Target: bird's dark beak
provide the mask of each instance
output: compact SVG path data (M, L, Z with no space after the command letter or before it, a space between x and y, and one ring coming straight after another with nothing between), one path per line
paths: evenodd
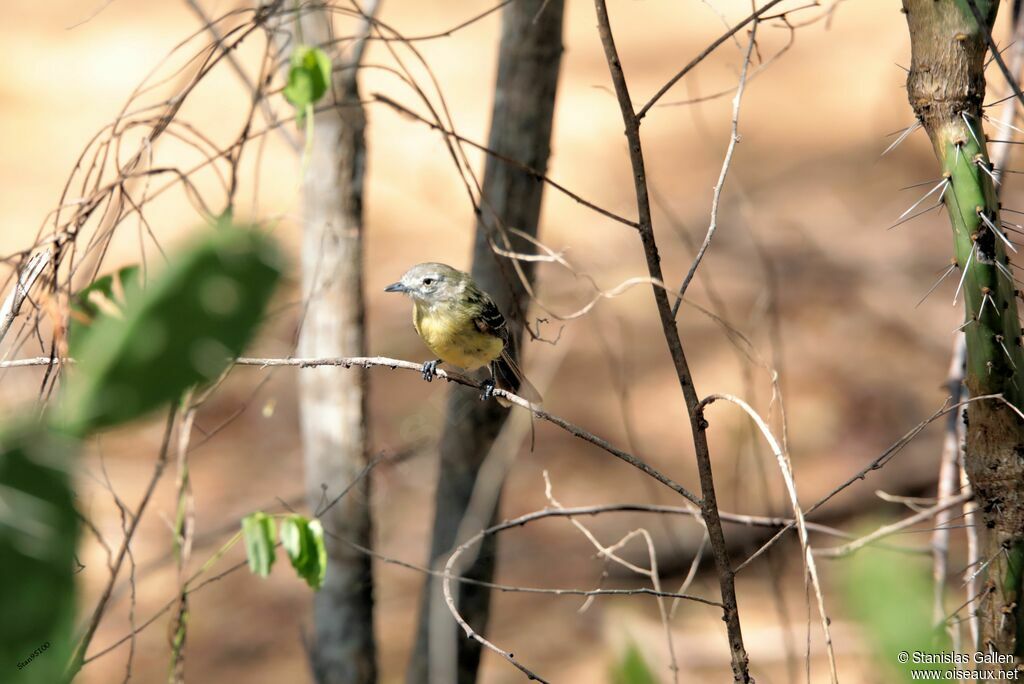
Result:
M408 291L408 289L405 285L400 282L396 282L389 285L385 287L384 292L396 292L403 293Z

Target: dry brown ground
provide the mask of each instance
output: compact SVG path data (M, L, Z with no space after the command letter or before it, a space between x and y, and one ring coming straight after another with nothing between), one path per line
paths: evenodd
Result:
M909 59L905 24L895 3L866 0L840 5L830 31L821 23L798 30L792 49L750 83L718 235L703 268L728 307L730 321L770 360L765 272L754 242L761 243L776 268L791 451L803 500L809 502L864 464L937 407L958 311L950 306L951 283L914 309L950 254L948 227L936 214L887 233L886 226L919 195L898 188L936 176L923 136L880 159L886 135L911 121L897 63ZM197 23L182 1L116 0L85 25L67 30L103 2L9 2L0 31L7 67L0 81L0 253L29 245L87 139L118 112L134 85ZM636 453L680 482L697 487L683 405L658 328L650 290L644 285L598 307L592 315L567 325L561 344L571 348L546 394L546 407L618 444L627 444L624 415L633 423ZM370 110L370 171L367 202L367 284L371 353L415 359L426 358L409 325L406 304L381 292L410 263L435 259L466 267L473 216L438 135L377 105ZM303 490L293 370L281 369L253 395L266 370L239 369L197 421L207 431L246 404L241 416L193 454L192 469L199 537ZM301 638L310 621L310 591L286 571L261 581L242 570L193 595L186 670L191 681L283 682L307 678ZM488 636L555 682L600 682L622 644L635 639L654 662L665 658L653 599L601 599L582 614L578 598L499 594ZM626 216L633 212L629 164L589 2L570 2L550 176ZM388 556L421 563L427 547L443 386L421 383L412 373L371 372L374 449L396 452L415 439L427 440L417 455L375 474L373 501L378 549ZM694 235L702 234L728 133L729 96L697 107L658 108L643 125L651 182L662 201ZM558 497L567 505L633 501L678 502L668 491L649 486L634 470L550 427L539 424L535 452L524 450L509 479L503 514L511 516L544 507L542 471L549 470ZM614 0L611 10L632 90L640 101L722 31L722 21L709 6L695 0ZM542 238L607 288L645 271L639 241L630 231L549 191L542 216ZM494 16L449 38L420 45L444 89L460 133L485 140L498 24ZM542 522L502 538L498 581L539 586L594 586L603 567L569 523ZM101 480L101 453L114 489L130 504L137 501L160 441L160 419L101 438L80 467L80 503L106 536L117 539L120 521ZM743 420L728 407L714 407L710 435L723 508L745 512L781 511L780 487L768 461L772 505L767 505ZM376 566L382 682L402 682L422 576L380 563ZM175 573L168 562L173 475L167 475L133 548L139 571L135 620L145 619L174 594ZM741 610L754 668L761 682L787 682L782 633L766 564L740 575ZM680 320L699 391L749 394L742 363L718 325L685 306ZM719 615L707 606L684 605L673 626L684 681L725 681L725 639ZM264 157L258 215L284 217L276 231L293 256L297 242L296 161L273 136ZM605 542L643 523L659 538L662 564L678 583L693 550L695 525L620 515L587 522ZM235 134L246 106L243 90L226 71L200 92L185 113L218 140ZM410 34L438 30L486 7L490 3L384 0L383 17ZM833 564L822 565L837 636L843 682L882 681L864 661L861 636L846 615ZM932 429L890 465L884 485L894 491L921 488L937 469L939 430ZM734 84L743 52L728 42L665 100L711 93ZM133 671L137 681L160 681L168 665L166 618L138 636ZM181 196L154 203L150 218L162 242L172 245L198 221ZM540 269L541 293L561 311L570 311L591 297L586 283L547 266ZM798 652L804 640L804 596L793 545L785 546L784 595ZM679 279L691 257L661 208L656 218L667 275ZM82 607L89 608L107 575L102 550L90 543L82 551ZM287 355L297 315L293 306L263 333L256 353ZM81 682L116 682L124 675L127 647L86 666ZM127 632L129 600L123 592L93 642L99 649ZM31 370L5 373L0 391L7 407L31 395L39 379ZM852 488L835 502L837 507L874 507L879 478ZM114 246L107 266L138 260L138 239L130 222ZM395 80L370 70L364 88L415 103ZM487 655L483 682L521 682L509 665ZM755 404L768 411L768 375L754 368ZM625 366L633 390L622 405L611 370ZM230 536L221 532L194 551L196 567ZM749 11L746 2L712 3L733 21ZM814 682L828 676L814 626ZM764 30L765 55L786 41L785 31ZM714 576L700 575L694 590L716 597ZM554 352L547 344L531 344L528 365ZM226 11L231 3L207 1L210 12ZM706 306L707 291L698 284L692 297ZM216 567L224 568L241 557L236 549ZM1012 207L1020 193L1011 186L1005 203ZM376 44L368 61L387 60ZM612 585L630 586L629 577L613 576ZM185 161L170 145L162 152ZM294 285L280 300L295 300Z

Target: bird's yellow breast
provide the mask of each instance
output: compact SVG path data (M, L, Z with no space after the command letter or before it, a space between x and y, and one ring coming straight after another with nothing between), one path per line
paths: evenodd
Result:
M504 341L500 337L482 332L476 326L471 316L433 309L417 304L413 312L413 322L417 331L429 349L444 362L458 366L467 370L474 370L485 365L499 357L504 347Z

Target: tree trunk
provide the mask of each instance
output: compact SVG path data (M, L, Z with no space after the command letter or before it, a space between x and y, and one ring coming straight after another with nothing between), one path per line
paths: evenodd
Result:
M988 48L986 34L993 25L998 4L989 0L903 0L912 45L912 61L907 83L910 103L929 136L947 182L943 197L954 229L954 244L963 284L967 354L966 385L972 397L999 393L1017 408L1024 406L1024 361L1014 285L1004 239L1005 235L982 123L982 103L985 92L984 63ZM1021 654L1019 603L1024 556L1024 424L1010 405L998 400L979 400L969 404L965 465L985 525L981 531L986 587L974 603L982 624L982 648L1004 654ZM988 666L996 669L1012 667L1008 664Z
M544 173L548 162L553 115L562 46L563 0L518 0L502 10L502 31L489 143L489 149ZM503 245L503 226L536 235L544 184L529 173L489 156L485 167L482 198L476 228L472 274L478 284L490 294L501 311L507 316L513 337L519 342L529 301L511 262L493 252L489 239ZM440 461L434 526L430 555L432 567L445 560L455 544L457 531L466 511L482 460L486 456L508 413L494 401L478 402L478 391L454 386L449 397L446 423L440 446ZM424 684L429 680L430 618L431 605L442 600L439 581L429 581L424 585L416 643L407 674L409 684ZM459 609L470 625L479 632L486 628L491 593L485 588L464 583L460 588ZM458 639L458 683L474 683L480 659L480 646L475 640ZM491 536L484 543L476 562L465 576L487 581L493 577L496 552L495 537ZM522 253L535 251L527 241L509 236L511 249ZM530 263L522 262L527 277L533 277Z
M318 106L333 99L337 107L314 115L313 142L306 165L303 186L302 287L305 306L297 352L302 357L364 356L366 351L362 247L363 215L363 189L366 159L365 114L359 99L355 69L336 70L332 88ZM371 548L370 479L364 478L321 518L330 534L326 539L328 561L324 587L314 597L315 639L310 650L314 675L320 684L368 684L376 681L371 558L340 541L348 540ZM367 462L366 370L320 367L299 373L300 416L308 503L313 512L325 501L332 500L360 474ZM308 45L325 43L330 37L331 16L321 7L312 7L300 13L301 31L291 31L290 49L298 45L298 35Z

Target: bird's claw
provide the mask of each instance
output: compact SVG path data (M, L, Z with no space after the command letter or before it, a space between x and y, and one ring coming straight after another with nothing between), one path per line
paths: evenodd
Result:
M495 382L493 378L485 379L481 385L482 389L481 401L486 401L493 396L495 388Z
M422 376L425 381L431 382L434 376L436 369L440 362L441 361L436 359L431 361L425 362L422 366Z

